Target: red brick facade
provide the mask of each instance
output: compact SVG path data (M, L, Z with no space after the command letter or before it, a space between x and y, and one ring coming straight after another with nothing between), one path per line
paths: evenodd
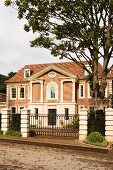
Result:
M93 106L93 102L89 95L88 81L87 83L86 78L86 77L84 73L84 70L79 67L76 63L72 62L67 62L65 63L41 64L33 65L27 65L23 68L12 78L7 81L7 103L9 108L16 107L16 112L20 112L20 110L22 107L26 108L30 108L33 112L35 108L39 108L39 113L47 113L48 108L56 108L59 112L63 112L64 108L68 108L72 111L70 112L73 113L78 109L81 107L85 107L90 108L88 107ZM111 77L109 76L107 80L107 96L109 95L111 86L110 84L112 81L112 75ZM25 69L29 69L30 73L31 73L30 77L24 77L25 73L24 74ZM25 97L21 98L20 93L20 89L23 88L24 92L24 96ZM12 98L12 88L13 88L14 92L16 89L16 97ZM99 75L100 77L102 67L103 66L99 65ZM83 96L81 97L81 93L80 88L82 89L83 87ZM54 90L52 92L52 86ZM52 76L49 74L53 74ZM81 85L82 87L79 86Z

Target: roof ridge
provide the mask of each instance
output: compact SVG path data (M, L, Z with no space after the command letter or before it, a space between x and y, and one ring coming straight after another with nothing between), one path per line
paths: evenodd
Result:
M27 66L31 66L40 65L46 65L57 64L70 63L77 63L73 61L66 61L64 62L54 62L50 63L52 62L47 63L43 63L31 64L27 64L23 67Z

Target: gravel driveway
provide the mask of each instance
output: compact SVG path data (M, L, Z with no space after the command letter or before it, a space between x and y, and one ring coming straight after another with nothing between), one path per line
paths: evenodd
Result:
M49 170L113 170L113 153L109 154L104 154L89 152L72 151L61 149L57 149L41 147L33 146L29 145L11 144L5 143L1 143L0 146L0 170Z

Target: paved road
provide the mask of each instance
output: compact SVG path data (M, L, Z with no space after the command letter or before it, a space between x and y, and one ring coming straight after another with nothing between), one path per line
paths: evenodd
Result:
M113 153L108 154L104 154L88 152L72 151L61 149L57 149L41 147L27 145L13 144L1 143L0 146L0 170L113 170Z

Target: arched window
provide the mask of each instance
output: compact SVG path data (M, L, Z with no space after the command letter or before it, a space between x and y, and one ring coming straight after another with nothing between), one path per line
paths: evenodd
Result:
M49 99L58 99L58 87L57 83L56 83L52 81L51 82L47 84L46 91L46 98Z
M50 91L50 96L51 98L55 98L55 86L51 86Z

